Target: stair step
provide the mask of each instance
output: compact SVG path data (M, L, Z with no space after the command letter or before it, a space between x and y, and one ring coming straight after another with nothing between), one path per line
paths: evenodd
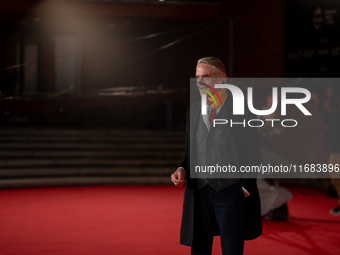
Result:
M80 176L93 175L116 176L134 176L138 175L143 176L149 175L158 176L162 175L168 177L174 172L176 167L126 167L88 167L58 168L52 168L44 167L42 168L37 168L15 169L2 169L0 172L0 178L10 178L23 177L36 176L34 177L43 176Z
M93 136L71 136L67 137L61 136L12 136L14 137L0 135L0 143L10 142L11 143L18 143L16 142L25 143L31 143L35 142L44 143L70 143L74 142L87 143L93 142L100 143L105 143L103 144L112 143L131 142L135 143L137 142L150 143L148 142L156 143L160 143L164 142L171 143L183 143L184 139L181 137L168 137L146 136L126 136L128 137L120 136L116 136L112 137L108 136L103 136L99 137Z
M182 131L172 131L150 130L99 130L101 129L96 130L66 129L61 129L45 128L41 129L37 128L22 128L24 129L16 128L0 128L0 135L8 135L19 136L32 135L39 136L43 135L56 136L70 136L85 135L89 136L93 135L98 136L145 136L147 135L172 137L177 136L184 138L185 133Z
M167 132L169 131L146 130L142 131L120 130L66 130L45 128L41 129L32 128L18 129L0 128L0 188L31 187L76 185L126 185L171 184L170 175L174 172L184 153L185 133L181 131Z
M66 143L68 144L62 143L34 143L36 144L28 143L8 143L4 144L0 144L0 150L15 149L29 149L33 150L38 149L92 149L106 149L110 150L129 149L135 149L133 150L140 149L183 149L184 145L182 144L174 144L154 143L156 144L150 143L133 143L135 144L127 143L114 144L106 143Z
M119 157L153 157L151 158L159 157L161 158L168 157L166 158L175 157L179 158L183 156L184 148L184 144L182 150L142 150L138 151L130 150L115 150L111 151L85 150L70 151L50 150L33 151L27 150L12 150L0 151L0 160L4 159L17 158L66 158L89 157L94 157L92 158L103 157L101 158L108 157L112 158Z
M0 161L0 168L9 167L23 167L54 166L97 166L101 165L105 166L109 165L116 166L143 166L147 165L151 166L174 165L178 164L178 160L158 159L117 159L113 160L107 159L62 159L54 160L42 159L38 160L34 159L29 159L25 160L6 160Z

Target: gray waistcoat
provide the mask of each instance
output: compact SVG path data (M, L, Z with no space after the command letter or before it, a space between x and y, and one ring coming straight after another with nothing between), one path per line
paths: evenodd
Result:
M223 166L234 165L234 161L228 144L229 128L231 128L226 125L213 127L208 131L206 126L201 115L197 123L197 128L195 128L196 134L192 134L195 139L195 150L192 152L195 159L195 165L203 167L214 166L217 164L222 167ZM222 173L218 175L213 173L213 176L220 178L211 178L212 175L209 173L205 173L203 178L198 178L196 184L198 189L202 189L204 187L208 184L217 191L219 191L231 186L241 181L237 178L227 178L228 174ZM220 113L222 113L223 107L218 115L220 118Z

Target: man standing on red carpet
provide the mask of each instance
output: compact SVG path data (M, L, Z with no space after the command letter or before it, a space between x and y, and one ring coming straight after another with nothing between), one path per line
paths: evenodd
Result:
M220 60L214 57L207 57L199 60L196 67L197 86L202 96L206 95L206 115L201 115L202 106L201 102L191 105L187 112L186 148L184 157L178 168L171 176L173 183L178 187L185 185L180 244L191 246L191 255L210 255L212 251L213 235L220 235L223 255L243 255L244 240L254 239L262 233L260 201L255 178L229 178L225 176L221 178L211 178L207 175L201 178L191 176L197 165L192 163L195 157L195 163L213 165L217 164L241 166L250 165L259 165L261 160L259 140L256 128L245 127L238 125L230 127L226 125L215 125L214 119L226 119L232 117L235 122L241 122L241 118L250 119L257 118L248 112L243 116L232 116L233 110L233 96L225 89L213 89L214 84L220 84L225 83L227 78L224 65Z

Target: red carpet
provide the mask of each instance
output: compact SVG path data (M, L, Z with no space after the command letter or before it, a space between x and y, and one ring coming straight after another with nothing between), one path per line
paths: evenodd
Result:
M98 254L102 255L111 254L186 254L190 254L190 249L179 244L179 231L181 216L183 189L172 187L72 187L66 188L25 189L15 190L0 190L0 255L51 254L61 254L65 255L80 254ZM289 204L291 219L287 222L263 222L264 234L254 241L246 242L245 249L245 254L280 254L284 255L300 254L340 254L340 218L328 214L329 209L336 205L337 199L326 198L324 190L296 188L290 189L294 197ZM214 244L214 254L221 254L217 237Z

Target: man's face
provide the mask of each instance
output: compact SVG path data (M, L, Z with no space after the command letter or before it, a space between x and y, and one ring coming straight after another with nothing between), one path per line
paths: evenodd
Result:
M203 88L209 91L209 92L213 92L206 86L205 86L202 84L201 83L207 84L213 87L214 87L215 83L216 85L220 79L215 77L215 76L213 72L213 66L209 64L202 63L197 66L196 71L197 87L199 88ZM199 89L200 95L206 94L207 93L203 90ZM216 89L217 92L221 91L219 90L221 89Z

